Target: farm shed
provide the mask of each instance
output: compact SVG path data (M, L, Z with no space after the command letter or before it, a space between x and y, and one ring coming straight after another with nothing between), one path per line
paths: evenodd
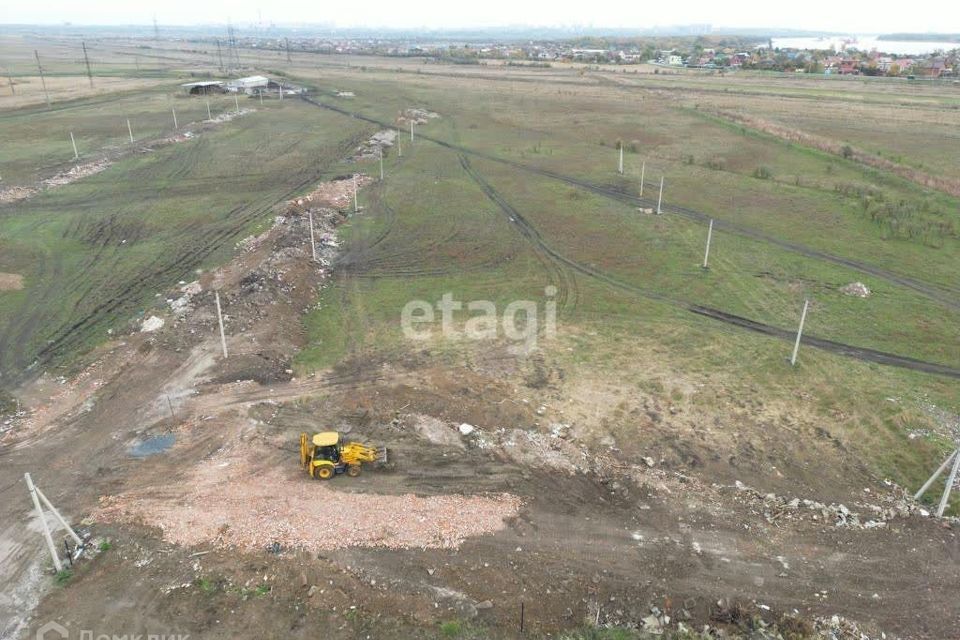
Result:
M253 94L268 87L271 83L267 77L257 75L231 80L227 85L227 89L231 92L240 92L249 94Z
M224 84L222 81L200 81L198 82L194 82L181 84L181 88L187 93L191 95L205 95L213 93L225 93Z

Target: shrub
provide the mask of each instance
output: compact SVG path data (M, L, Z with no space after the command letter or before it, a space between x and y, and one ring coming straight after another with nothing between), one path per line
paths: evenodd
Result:
M762 179L769 179L773 176L772 172L768 167L761 165L756 168L753 174L755 178Z

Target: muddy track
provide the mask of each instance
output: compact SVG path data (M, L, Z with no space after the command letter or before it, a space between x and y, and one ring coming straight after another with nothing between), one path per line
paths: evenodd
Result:
M687 208L664 204L661 210L678 214L705 225L712 218L717 229L752 239L768 243L809 258L842 266L915 291L946 307L960 310L960 288L936 285L894 272L863 262L838 256L814 249L801 244L780 239L739 224ZM655 202L611 187L576 178L491 154L454 144L420 133L419 137L459 153L471 155L560 181L627 204L649 206ZM385 127L393 126L384 122L303 96L302 99L316 106Z
M397 215L395 210L383 198L379 189L372 192L372 207L382 209L385 215L385 226L374 235L353 241L347 251L339 256L333 264L333 268L351 277L366 279L397 277L440 277L458 273L484 271L502 266L504 258L490 259L466 265L429 267L418 265L424 255L428 255L434 250L454 242L462 235L458 219L453 219L454 226L420 244L404 243L398 248L390 249L385 246L393 233Z
M547 273L551 283L557 287L556 298L558 310L567 308L572 291L573 301L572 307L576 305L578 294L575 278L568 272L569 265L551 251L535 228L527 222L525 218L502 198L500 194L473 169L468 158L464 154L459 154L459 161L464 171L479 187L484 193L501 211L506 216L508 223L516 226L520 233L527 241Z
M488 183L467 163L465 169L480 186L486 195L508 216L516 221L522 235L541 250L583 275L593 278L619 289L659 302L663 302L713 320L761 334L786 340L794 340L795 330L777 327L715 309L668 296L633 286L603 272L578 262L561 254L547 245L538 232ZM807 334L802 340L805 344L833 353L863 361L892 366L960 379L960 369L867 348L853 346Z

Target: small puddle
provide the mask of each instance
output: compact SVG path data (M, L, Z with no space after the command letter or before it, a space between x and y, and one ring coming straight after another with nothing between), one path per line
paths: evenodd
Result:
M172 447L176 440L175 434L164 434L149 437L132 446L128 451L128 455L137 458L141 458L150 456L164 452Z

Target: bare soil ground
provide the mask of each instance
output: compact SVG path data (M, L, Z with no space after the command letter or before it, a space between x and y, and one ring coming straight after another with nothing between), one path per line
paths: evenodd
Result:
M0 273L0 291L19 290L23 288L23 278L21 274L7 273Z
M39 379L20 394L28 408L2 436L0 485L13 497L0 505L3 637L32 632L50 619L98 633L189 633L197 637L316 637L419 637L435 635L440 621L468 620L490 637L516 637L520 603L524 603L527 633L553 633L583 622L638 623L656 606L693 626L717 620L716 601L741 603L771 621L794 610L809 618L839 614L860 621L873 637L956 638L957 536L949 525L923 517L799 413L709 388L707 381L662 369L686 394L677 399L658 392L628 397L618 381L566 373L549 353L517 358L503 346L472 354L468 361L452 362L426 347L389 360L376 356L354 358L323 374L295 378L289 361L304 342L300 320L329 276L336 241L321 242L319 263L312 263L304 213L309 208L325 238L347 216L349 187L340 182L290 204L271 231L246 241L233 262L169 293L170 310L160 331L124 335L94 353L90 366L73 380ZM21 477L26 470L65 513L111 547L78 565L64 587L53 587ZM313 482L297 466L297 434L329 428L390 448L390 463L353 479ZM211 289L221 291L230 356L221 358ZM132 454L147 441L172 434L174 445L145 457ZM708 404L690 400L703 393L717 395ZM476 428L465 436L457 427L464 422Z

